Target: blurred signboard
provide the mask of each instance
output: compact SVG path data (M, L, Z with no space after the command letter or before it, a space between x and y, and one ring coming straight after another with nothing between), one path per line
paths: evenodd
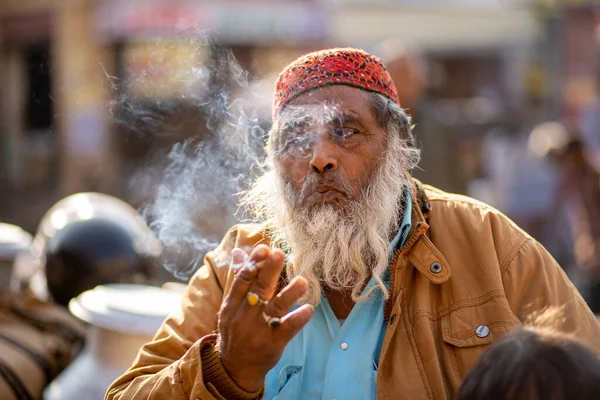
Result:
M50 17L49 13L34 13L27 15L5 16L0 16L0 36L1 42L11 44L26 44L38 42L46 42L50 36Z
M132 42L125 45L122 55L123 59L126 89L128 94L139 100L148 99L173 99L187 97L199 92L207 83L208 73L203 66L206 56L204 51L205 47L190 40L170 41L161 40L150 42Z
M354 4L364 4L383 3L400 5L439 6L447 6L466 5L478 8L501 6L522 6L527 7L537 4L546 7L552 7L573 6L597 4L598 0L336 0L337 3Z
M518 7L505 4L500 5L494 2L485 7L473 7L465 2L442 2L424 1L419 3L398 1L394 5L389 2L379 3L378 7L364 3L350 3L338 9L331 19L331 39L336 43L345 45L364 46L393 38L425 51L448 51L467 50L515 45L525 45L534 41L539 36L539 27L531 10L524 7Z
M95 16L95 23L101 40L110 41L144 37L162 37L188 35L193 36L206 35L234 44L320 41L326 36L325 12L322 6L316 3L295 1L209 1L137 0L117 0L110 2L106 2L100 5Z

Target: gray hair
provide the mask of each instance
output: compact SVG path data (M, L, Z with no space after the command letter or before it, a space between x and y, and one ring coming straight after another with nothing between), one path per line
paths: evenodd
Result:
M412 131L413 127L410 116L395 102L383 95L378 93L371 93L371 105L375 114L378 124L390 135L397 135L401 138L399 143L403 148L402 153L405 157L404 167L409 171L415 168L419 164L421 152L415 145L415 139Z
M370 102L376 117L377 121L382 128L386 129L388 133L397 132L401 137L405 143L411 147L415 147L415 142L412 130L413 126L411 122L411 118L398 104L387 97L379 93L372 93Z

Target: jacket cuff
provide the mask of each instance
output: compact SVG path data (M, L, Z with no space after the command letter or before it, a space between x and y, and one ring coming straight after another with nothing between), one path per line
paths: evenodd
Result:
M204 337L200 346L200 353L202 365L202 370L203 380L208 387L212 386L217 390L219 395L226 399L237 400L252 400L261 399L264 391L264 387L254 392L247 392L238 386L236 382L231 378L221 362L219 354L215 347L217 336L218 335L215 334Z

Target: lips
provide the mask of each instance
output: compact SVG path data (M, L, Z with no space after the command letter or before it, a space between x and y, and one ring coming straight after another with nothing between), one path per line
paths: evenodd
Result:
M306 197L305 204L309 205L317 203L327 203L342 199L346 197L345 193L332 186L328 185L317 185L313 190L309 192L310 194Z

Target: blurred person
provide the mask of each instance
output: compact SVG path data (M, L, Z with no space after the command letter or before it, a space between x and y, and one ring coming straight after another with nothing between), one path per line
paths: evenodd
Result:
M555 170L551 165L533 153L528 145L529 137L532 130L539 122L536 103L526 102L518 112L508 111L505 115L507 121L497 124L484 135L481 144L481 162L485 178L491 189L486 202L504 213L524 230L543 244L546 248L559 262L569 260L569 250L565 244L568 240L563 229L557 229L558 223L564 223L563 218L559 222L554 208L557 187Z
M600 398L600 360L597 355L574 337L547 327L532 327L519 329L495 342L485 351L464 379L455 400L568 400L572 399L583 400L595 400Z
M596 170L600 172L600 68L597 68L595 91L595 99L585 106L584 106L579 115L578 122L580 128L582 141L584 144L584 149L585 153L588 158L590 163Z
M446 193L421 183L409 174L418 161L419 151L412 146L411 120L401 108L393 80L379 59L358 49L331 49L305 55L284 68L275 84L273 123L267 143L268 169L244 196L242 204L252 210L260 223L234 226L189 282L180 309L166 320L151 342L143 346L131 368L111 385L105 399L189 398L196 399L297 399L452 398L462 379L489 344L509 332L533 311L562 304L568 317L561 329L572 333L600 353L600 324L549 252L498 211L471 198Z
M0 399L7 400L41 399L44 388L68 365L78 353L84 341L85 327L63 307L39 299L28 290L14 291L10 289L10 279L15 259L31 252L31 235L16 226L0 223L0 270L3 279L0 280Z
M595 102L584 109L581 114L580 119L582 138L585 143L586 155L591 163L597 171L600 171L600 100L596 100Z
M83 292L99 285L111 283L151 283L162 284L168 280L168 273L155 263L162 250L160 243L135 209L128 204L114 197L99 193L78 193L63 199L53 206L42 218L33 242L33 251L31 256L18 259L13 278L13 286L17 288L29 286L38 298L67 306L70 300Z
M600 313L600 174L591 164L585 152L584 144L573 130L557 122L549 122L538 125L532 132L530 138L530 146L538 156L550 159L557 168L558 176L558 193L556 202L567 210L571 233L575 263L582 273L586 281L582 292L593 312Z
M392 80L397 81L401 81L404 83L396 87L398 99L403 108L414 117L426 92L426 64L424 60L415 49L408 46L404 43L394 40L388 40L377 47L376 52L386 66Z

